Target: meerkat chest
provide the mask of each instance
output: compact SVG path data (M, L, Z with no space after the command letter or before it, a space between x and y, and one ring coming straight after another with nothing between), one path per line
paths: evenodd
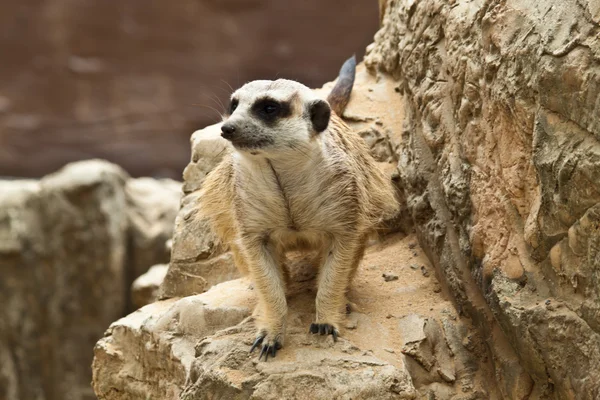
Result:
M240 213L240 221L246 229L257 231L285 232L301 235L327 231L332 224L334 216L330 211L336 200L334 196L324 190L320 180L321 174L301 168L293 169L274 168L266 163L257 168L253 168L245 171L237 177L238 183L238 194Z

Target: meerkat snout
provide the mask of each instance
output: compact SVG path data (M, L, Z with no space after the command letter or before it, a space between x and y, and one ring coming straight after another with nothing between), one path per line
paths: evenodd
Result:
M222 130L221 136L227 140L231 140L232 139L234 135L236 130L235 126L231 124L226 123L221 126L221 132Z

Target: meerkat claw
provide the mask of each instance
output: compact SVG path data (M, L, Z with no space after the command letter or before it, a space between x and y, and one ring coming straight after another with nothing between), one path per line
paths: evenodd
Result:
M263 341L265 337L265 335L260 335L262 336L258 336L252 345L249 352L252 353ZM262 356L262 353L261 354Z
M309 333L315 334L326 335L332 335L335 342L337 342L337 337L338 339L339 332L335 327L330 324L325 323L321 324L316 323L312 323L309 329Z
M276 355L277 350L281 349L282 347L280 343L276 341L275 343L271 344L264 344L259 355L258 360L260 361L264 354L264 361L266 362L270 355L273 359Z

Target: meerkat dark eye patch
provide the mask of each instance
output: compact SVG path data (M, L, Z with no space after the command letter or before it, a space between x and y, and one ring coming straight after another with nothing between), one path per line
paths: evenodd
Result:
M258 118L266 123L273 123L278 119L288 117L291 113L291 107L289 102L282 102L269 98L263 98L258 100L254 103L252 107L252 111Z
M229 112L230 115L233 114L233 113L237 107L239 103L240 102L236 99L232 99L230 103Z

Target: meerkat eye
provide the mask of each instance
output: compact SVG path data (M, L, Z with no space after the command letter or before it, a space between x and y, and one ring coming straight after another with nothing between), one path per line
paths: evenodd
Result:
M280 102L276 100L269 98L264 98L256 101L251 108L252 111L258 118L266 123L273 123L281 118L287 117L291 114L291 110L290 103L286 102Z
M263 112L266 114L272 114L276 113L279 109L279 105L277 103L273 102L268 102L270 103L266 103L263 107Z
M230 105L229 114L233 114L233 113L236 109L239 103L240 102L236 99L232 99Z

